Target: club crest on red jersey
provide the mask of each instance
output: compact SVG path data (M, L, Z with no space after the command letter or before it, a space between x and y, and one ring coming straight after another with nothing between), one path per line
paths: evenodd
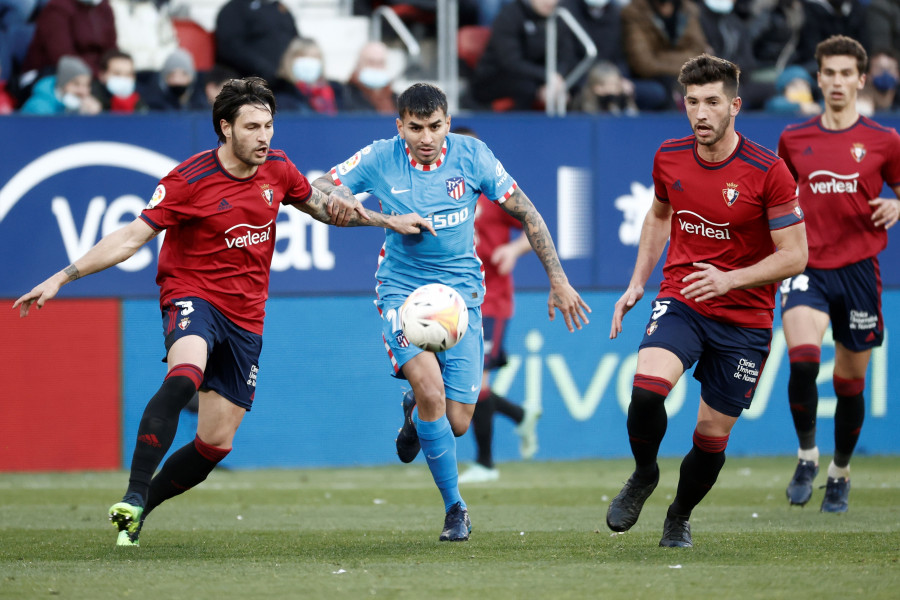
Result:
M272 206L274 198L274 191L269 184L261 184L261 193L264 199L269 206Z
M867 153L865 146L861 143L854 143L850 150L852 156L856 162L860 163L864 158Z
M460 199L465 192L465 182L463 177L454 177L446 180L446 188L449 196L456 200Z
M737 200L739 195L738 184L732 183L726 183L727 188L722 190L723 197L726 203L729 207L733 205L736 200Z

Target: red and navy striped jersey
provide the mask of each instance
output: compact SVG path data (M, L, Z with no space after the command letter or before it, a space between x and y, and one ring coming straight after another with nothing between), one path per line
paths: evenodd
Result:
M196 296L210 302L235 324L254 333L262 334L271 262L275 245L275 221L280 205L307 202L312 192L308 181L281 150L270 150L266 160L250 178L240 179L232 176L222 166L214 149L196 155L183 162L161 180L148 206L139 216L154 229L166 231L159 257L157 282L160 287L160 305L177 297Z
M486 291L482 311L484 316L506 319L512 318L513 310L513 301L514 285L512 273L500 274L497 267L492 260L492 256L497 247L510 242L512 229L522 230L523 226L521 222L510 215L498 204L481 195L477 202L474 221L475 229L476 252L483 263Z
M884 127L862 115L853 126L843 130L827 130L822 125L818 116L805 122L788 126L780 137L778 151L798 183L800 204L806 216L809 251L808 267L824 269L835 269L875 256L887 246L887 231L874 226L871 217L873 210L868 201L878 197L885 183L891 187L900 185L900 137L894 129Z
M776 154L740 135L737 147L729 157L719 163L708 163L697 154L695 138L691 136L664 142L656 153L653 171L656 198L672 206L672 215L669 248L663 270L664 279L660 288L660 296L682 298L680 291L688 285L681 279L696 270L695 262L710 263L724 272L754 265L776 251L769 231L795 225L803 220L797 201L794 182L784 162ZM732 290L726 294L701 303L686 301L691 308L708 317L742 327L770 328L772 324L776 285L769 284L755 288Z

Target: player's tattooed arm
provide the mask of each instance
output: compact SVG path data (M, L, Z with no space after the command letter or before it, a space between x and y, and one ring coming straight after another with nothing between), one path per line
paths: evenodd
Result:
M547 273L551 286L548 302L548 315L552 321L555 316L555 310L559 310L563 316L568 330L581 329L582 325L589 322L586 313L590 313L591 309L570 284L558 257L556 249L545 222L531 201L520 188L516 188L512 195L501 205L508 213L522 223L524 232Z
M404 215L388 215L365 208L346 186L335 186L326 175L315 180L312 185L312 195L306 203L294 204L296 208L309 214L314 218L325 223L348 227L365 226L372 226L392 229L403 234L413 234L428 231L436 236L432 225L415 213Z
M74 264L71 264L64 269L64 273L68 276L68 281L73 281L81 277L79 270Z
M511 196L501 206L512 216L523 224L523 230L529 241L531 246L543 265L551 281L567 279L559 260L555 246L545 222L531 201L518 186Z

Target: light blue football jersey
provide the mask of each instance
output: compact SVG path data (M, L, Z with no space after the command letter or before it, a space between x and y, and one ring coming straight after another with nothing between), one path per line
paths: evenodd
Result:
M482 193L490 199L502 202L514 192L516 183L484 143L472 137L448 133L440 158L430 165L417 164L408 154L405 141L399 137L373 142L330 171L334 183L346 185L354 194L369 192L379 199L381 213L397 215L415 212L429 220L437 233L437 238L428 232L406 236L387 229L376 274L376 291L379 299L398 294L405 296L421 285L439 283L453 287L463 295L469 307L481 306L485 289L482 264L475 251L474 220L477 200Z

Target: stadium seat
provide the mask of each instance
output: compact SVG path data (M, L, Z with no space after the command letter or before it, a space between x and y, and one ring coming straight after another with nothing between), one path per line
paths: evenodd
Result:
M215 36L197 23L189 19L173 19L173 23L180 46L190 52L194 59L196 71L208 71L215 65Z
M457 36L458 56L470 69L474 70L486 47L491 35L491 28L487 26L472 25L468 25L459 28Z

